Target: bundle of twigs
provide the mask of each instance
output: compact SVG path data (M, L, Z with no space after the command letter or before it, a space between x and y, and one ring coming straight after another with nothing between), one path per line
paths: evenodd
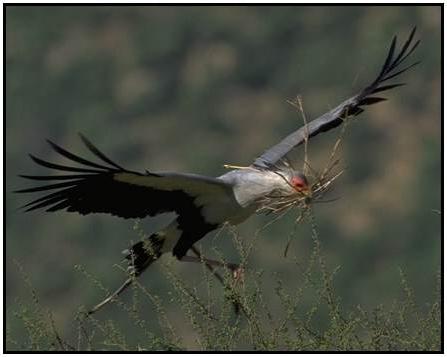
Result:
M297 209L303 211L307 209L309 205L315 202L329 202L322 200L323 196L331 187L337 178L343 173L343 169L334 170L338 165L339 161L338 160L332 164L329 170L325 170L320 174L310 176L311 181L307 190L299 190L295 189L289 194L282 194L278 193L268 194L259 201L259 207L257 210L258 213L266 213L283 214L292 209Z
M302 220L310 205L315 202L330 202L322 200L323 196L331 187L334 182L344 171L340 166L340 160L335 158L340 146L349 120L346 120L333 147L326 165L324 169L320 172L316 172L309 163L308 156L308 136L307 134L304 143L304 162L302 171L307 177L311 181L307 190L300 190L294 189L291 194L271 194L267 195L260 201L260 205L257 212L262 213L286 214L291 209L297 208L301 213L297 218L297 222ZM298 95L294 101L287 101L301 112L300 113L307 129L307 121L301 99ZM292 165L289 161L283 161L283 165L295 171ZM288 183L287 179L278 173L284 180Z

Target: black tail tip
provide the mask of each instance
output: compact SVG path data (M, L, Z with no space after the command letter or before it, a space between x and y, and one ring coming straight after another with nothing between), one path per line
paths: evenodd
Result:
M138 276L151 264L161 256L161 252L162 240L158 239L157 235L153 235L148 238L136 243L129 249L122 251L122 253L126 255L125 258L128 263L128 271L133 275Z

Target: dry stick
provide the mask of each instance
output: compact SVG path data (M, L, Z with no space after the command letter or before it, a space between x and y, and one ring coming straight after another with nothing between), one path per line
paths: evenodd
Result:
M308 160L308 141L309 135L307 118L304 111L302 100L301 96L297 95L295 101L290 101L288 100L287 102L299 110L300 114L301 113L304 124L305 131L304 140L304 158L303 169L303 173L307 176L306 164Z
M308 175L305 176L309 177L312 177L316 179L318 179L319 173L311 166L309 162L304 161L303 165L307 167L309 171Z
M338 150L347 128L349 122L348 118L343 119L343 124L339 135L333 147L332 151L325 169L324 170L321 176L321 179L325 179L323 178L338 164L338 160L333 161L336 154Z
M333 169L339 162L339 160L332 161L337 151L341 141L343 135L341 135L334 145L330 158L323 173L318 177L319 181L312 190L313 194L312 195L314 199L319 199L333 182L344 172L342 170L328 178L329 174ZM296 228L296 224L299 224L308 214L308 208L306 204L303 208L303 212L299 215L295 221L294 232ZM294 199L292 198L289 203L286 199L281 202L281 205L284 204L287 210L291 208L296 204ZM286 257L289 248L292 240L292 235L293 234L289 235L285 250L284 251L284 257ZM284 209L280 207L278 210ZM344 128L345 130L346 125L345 123ZM322 182L326 180L326 182ZM291 205L288 207L286 206ZM271 210L275 211L274 209Z
M307 118L305 114L303 106L302 99L300 96L297 96L297 100L299 107L299 109L303 119L305 131L304 142L304 157L303 172L306 176L307 175L306 164L304 164L308 162L308 143L309 135Z
M303 211L297 218L294 223L292 234L289 234L287 243L286 244L283 255L284 255L284 258L287 258L287 254L290 246L291 244L292 238L296 233L296 229L298 224L300 224L305 217L306 211Z
M340 176L344 173L344 170L342 170L335 174L331 177L326 180L326 178L322 179L321 182L318 182L318 185L316 185L313 191L314 195L315 195L314 198L320 198L324 192L326 192L329 186Z
M299 109L304 123L305 132L304 139L304 153L303 172L306 177L309 169L313 171L310 166L308 162L308 142L309 136L308 123L306 115L304 109L301 96L297 95L295 104L294 106ZM292 239L292 235L289 236L284 252L284 257L286 258L289 247ZM295 220L294 230L294 234L296 230L296 224L299 224L304 217L303 213Z

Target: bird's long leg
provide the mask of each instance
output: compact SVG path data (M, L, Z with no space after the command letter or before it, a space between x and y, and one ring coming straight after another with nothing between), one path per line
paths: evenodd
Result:
M236 281L240 281L243 279L243 275L244 271L239 265L233 263L227 264L220 262L208 259L203 257L201 253L196 247L192 246L191 249L196 256L197 257L192 257L186 256L182 258L182 261L197 262L204 263L207 268L217 279L221 283L224 288L226 287L225 282L223 278L215 269L215 267L226 267L232 270L233 277ZM241 305L237 300L232 300L234 311L237 315L244 310ZM183 259L186 258L186 260Z
M130 286L134 278L135 277L129 277L118 289L101 302L93 307L93 308L86 313L90 315L96 312L104 306L120 295L128 286Z
M215 267L227 267L232 271L233 277L236 281L243 279L243 271L238 264L231 263L227 263L227 264L217 261L209 259L203 257L198 249L194 247L190 248L197 257L184 256L181 261L201 263L205 263L205 265L220 282L221 284L225 286L225 283L223 278L219 273L215 271ZM116 298L131 285L132 281L137 277L135 276L131 276L116 290L105 299L96 305L86 313L90 315L96 312L106 305L111 302ZM139 276L145 269L138 274ZM234 310L237 310L236 306Z
M186 255L180 259L183 262L189 262L200 263L205 262L207 266L208 265L212 267L226 267L232 270L232 269L236 269L238 267L236 264L228 263L224 263L214 260L198 256L196 257Z
M196 256L197 257L186 256L182 257L180 261L188 262L205 263L205 265L208 269L222 284L224 284L224 280L220 274L215 271L214 267L224 267L230 269L235 280L239 280L243 278L243 270L238 264L232 263L225 263L203 257L200 251L192 245L191 249Z

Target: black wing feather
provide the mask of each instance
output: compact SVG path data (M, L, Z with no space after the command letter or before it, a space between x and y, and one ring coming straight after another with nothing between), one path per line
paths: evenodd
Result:
M387 68L389 68L390 63L394 55L395 48L397 40L397 36L394 36L386 59L382 67L382 69L380 73L378 78L380 78L387 70Z
M358 106L369 105L375 104L380 102L388 100L386 98L376 97L367 97L358 102Z
M16 193L31 193L53 191L33 200L22 207L27 211L42 209L52 212L66 209L69 212L77 212L81 214L100 213L107 213L125 218L141 218L171 211L183 214L200 211L200 207L196 207L194 201L199 195L221 193L227 194L229 186L220 180L196 175L167 173L163 174L155 174L148 172L144 174L124 169L109 159L102 153L89 141L81 135L82 140L87 147L94 155L111 166L106 166L98 164L74 154L48 140L49 144L55 151L74 163L84 165L84 167L78 167L56 164L37 158L30 154L31 159L40 166L65 172L77 172L82 174L52 175L19 175L24 178L35 181L52 181L57 183L17 190Z
M40 208L47 207L48 207L58 202L60 202L61 198L58 196L54 196L56 197L48 198L46 199L37 204L33 203L33 206L26 209L25 212L29 212ZM24 208L29 205L27 205L22 208ZM49 211L49 209L46 210Z
M47 141L54 150L61 155L71 160L80 164L88 166L97 168L103 170L108 170L111 168L101 165L97 164L82 158L64 149L51 141L47 139Z
M84 168L69 167L69 166L62 165L51 163L47 161L40 159L36 157L31 154L29 154L30 158L36 163L41 166L48 168L53 169L64 171L78 172L93 173L101 173L104 171L95 170Z
M397 39L394 35L386 58L379 74L373 82L358 94L345 101L335 108L309 123L308 125L301 128L292 133L277 144L266 151L254 161L253 165L260 168L269 168L273 167L280 161L294 148L302 144L305 140L307 134L309 138L339 126L346 118L358 115L365 110L361 107L378 103L387 99L370 96L373 94L386 91L403 85L402 83L396 84L386 84L384 83L401 74L420 62L417 62L403 68L399 67L417 47L421 41L417 41L411 45L417 28L413 28L408 38L396 56L395 57Z
M385 91L405 85L405 83L397 83L399 84L386 85L379 87L378 87L371 92L373 94L374 94Z
M24 208L29 207L26 211L31 211L38 208L42 207L44 206L38 206L40 207L34 206L34 205L40 202L41 202L52 199L56 197L60 196L58 199L60 200L62 196L68 192L72 187L66 189L54 192L38 198L30 202L23 206L21 207Z
M64 180L81 179L86 177L86 175L51 175L47 176L27 175L17 175L20 177L33 180L45 181L58 180Z
M84 180L75 180L77 181L72 181L59 183L50 185L41 186L24 189L14 191L16 192L14 193L29 193L42 191L51 190L59 188L63 188L73 186L78 184L82 182Z
M91 152L106 163L122 171L126 171L125 169L115 163L106 156L89 141L85 136L80 133L79 134L79 135L84 144L86 145Z

